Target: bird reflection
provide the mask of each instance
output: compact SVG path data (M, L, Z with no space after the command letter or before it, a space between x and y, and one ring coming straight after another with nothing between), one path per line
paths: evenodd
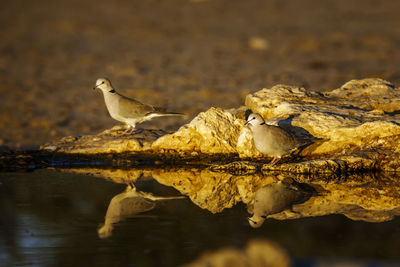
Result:
M125 218L134 217L136 214L152 210L152 209L156 208L159 203L166 200L179 199L185 198L185 196L164 197L156 196L152 194L147 192L137 191L133 184L129 184L126 189L123 193L118 194L112 198L110 202L106 213L105 220L104 224L98 229L98 236L101 238L107 238L111 236L115 224L125 219Z
M273 214L278 213L288 208L293 204L303 201L311 194L306 191L297 184L289 184L281 181L274 183L270 184L261 188L256 192L254 202L254 213L252 217L248 218L249 223L253 228L257 228L261 226L267 217L269 215Z

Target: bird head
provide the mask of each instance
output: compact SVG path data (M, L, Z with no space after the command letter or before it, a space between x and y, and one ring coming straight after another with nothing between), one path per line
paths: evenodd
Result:
M100 78L96 80L96 82L95 87L92 89L101 89L103 92L110 91L114 90L109 79L105 78Z
M112 223L110 224L105 224L107 223L100 225L100 227L98 229L98 234L99 238L103 238L102 239L110 237L112 234L113 227Z
M266 216L254 216L256 215L253 216L248 218L248 221L251 227L256 228L262 227L261 226L264 222L266 218Z
M252 126L259 125L264 123L264 119L263 118L260 114L256 113L251 113L253 114L250 114L247 120L246 124L248 124Z

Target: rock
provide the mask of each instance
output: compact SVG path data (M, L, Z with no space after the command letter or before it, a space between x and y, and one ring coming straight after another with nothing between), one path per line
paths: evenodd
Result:
M277 166L272 166L269 164L265 164L262 166L262 170L264 173L268 173L272 171L283 171L292 173L315 174L336 174L354 172L366 170L372 170L376 169L376 161L360 157L350 156L343 156L332 159L327 159L313 160L295 163L283 163Z
M366 110L373 111L379 114L385 112L389 113L400 110L399 90L391 83L381 79L374 79L370 79L356 80L352 80L346 83L340 88L324 94L330 101L335 100L342 106L355 107Z
M164 136L156 140L152 145L152 149L156 151L163 150L186 151L190 152L195 151L206 154L227 154L236 153L236 146L240 130L244 124L244 120L239 119L229 112L216 108L212 108L205 112L202 112L188 124L181 127L176 133Z
M66 139L44 145L42 149L59 152L89 154L110 153L131 154L146 152L158 158L178 157L182 159L194 160L201 164L203 160L210 156L221 163L230 160L235 160L239 157L248 161L266 161L270 160L255 149L250 130L244 126L245 122L243 114L246 109L259 113L266 119L266 123L279 125L310 144L291 155L286 156L273 170L282 170L296 172L330 172L370 170L379 169L389 171L400 171L400 148L398 144L400 139L400 109L400 90L388 82L380 79L351 80L338 89L322 94L294 86L278 85L247 95L245 102L246 106L231 110L212 108L199 114L189 123L181 127L177 132L169 134L162 131L144 130L141 135L126 136L120 134L122 130L117 127L97 135Z
M251 130L247 127L243 127L240 133L237 143L236 149L241 158L247 159L250 158L263 158L264 156L262 153L257 150L254 144L252 135Z
M213 165L209 167L210 170L214 172L223 172L238 175L254 174L261 168L261 164L256 163L252 162L240 161L236 161L238 162L232 162L227 164L219 165Z
M53 151L68 153L94 154L109 153L113 154L117 153L136 152L141 152L149 150L153 141L166 134L166 132L159 130L146 130L140 131L136 134L132 135L126 135L123 128L119 126L114 127L104 131L97 135L91 135L76 137L66 137L53 144L46 144L40 147L42 150Z
M250 266L259 267L286 267L291 266L291 260L287 252L282 247L271 241L263 239L254 239L249 241L249 242L243 250L231 247L226 247L213 252L208 252L204 254L190 263L182 265L186 267L223 267L227 266L236 267L252 267Z
M247 107L258 113L262 114L268 122L274 122L290 130L302 139L311 136L321 139L318 144L300 155L312 158L324 158L333 159L341 155L348 156L364 153L363 157L369 160L374 160L378 162L389 155L391 159L390 167L381 167L387 170L397 170L399 154L397 143L400 133L400 116L393 112L400 109L400 90L388 82L378 79L367 79L363 80L354 80L347 83L338 89L322 94L307 91L303 88L279 85L248 95L245 102ZM237 143L239 148L246 148L250 132L243 130L240 137L245 141ZM257 153L252 154L250 150L238 149L239 155L244 158L257 157ZM384 92L378 98L379 92ZM386 99L386 92L390 98ZM372 163L366 166L375 166Z

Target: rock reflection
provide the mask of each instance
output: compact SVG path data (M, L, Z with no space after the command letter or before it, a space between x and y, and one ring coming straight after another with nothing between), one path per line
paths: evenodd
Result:
M268 217L281 220L301 218L305 217L322 216L332 214L342 214L352 220L360 220L368 222L382 222L391 220L396 216L400 215L400 182L396 176L392 177L388 174L381 174L376 177L374 182L362 183L357 183L350 179L348 181L325 183L314 183L313 185L320 194L312 197L304 203L297 204L292 207L293 213L288 213L282 212ZM365 179L372 180L369 176Z
M105 220L104 224L98 229L98 236L101 238L107 238L111 236L115 224L127 218L131 218L140 213L146 212L151 210L157 207L162 201L176 199L180 199L185 198L184 196L164 197L158 196L154 196L153 194L146 192L137 191L134 185L131 182L123 193L118 194L112 198L110 202L106 213Z
M370 222L381 222L391 220L400 214L400 181L397 174L383 173L377 174L361 173L346 176L306 175L292 174L284 172L277 172L236 175L224 172L216 172L209 169L199 169L195 168L179 169L107 170L85 168L87 169L68 170L102 177L120 183L134 182L141 176L156 180L160 184L173 187L182 194L188 196L194 204L213 213L218 213L241 202L246 204L249 214L254 214L252 220L257 223L262 222L263 216L280 220L337 214L342 214L353 220L360 220ZM255 192L260 192L258 198L275 199L275 205L268 201L259 208L254 206ZM304 194L303 190L310 192L310 188L314 189L315 194L309 194L306 200L300 201ZM267 212L252 211L254 209L266 210ZM294 189L300 185L300 192ZM278 180L283 182L277 184ZM283 192L279 194L274 191Z
M289 184L289 183L278 181L278 182L267 185L259 189L255 194L253 216L248 219L249 223L253 228L257 228L261 226L267 217L269 215L277 213L289 208L296 202L304 201L307 197L311 196L311 190L306 191L303 185L303 188L301 188L298 183Z
M254 266L265 267L269 266L284 267L291 266L291 260L286 250L274 242L264 239L256 239L248 242L248 243L244 249L239 249L231 247L225 247L213 252L209 252L204 254L197 259L190 263L182 266L186 267L205 267L230 266L235 267Z

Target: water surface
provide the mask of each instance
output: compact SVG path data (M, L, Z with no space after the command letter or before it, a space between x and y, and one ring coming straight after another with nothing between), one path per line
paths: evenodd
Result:
M271 240L287 250L295 265L300 266L321 263L333 263L345 261L364 264L400 264L400 220L397 216L392 220L380 223L372 223L351 220L343 215L334 215L287 220L267 219L262 228L254 229L249 226L247 219L249 215L245 205L240 203L219 213L214 214L195 205L189 198L165 201L153 209L139 214L132 218L126 218L115 224L111 235L106 238L99 238L98 230L104 222L108 206L113 197L123 192L128 186L83 174L64 173L54 170L38 170L33 172L9 173L0 173L0 261L2 266L14 265L45 266L59 265L64 266L81 266L90 264L96 266L176 266L191 262L205 252L211 252L227 246L242 247L250 240L261 239ZM152 178L140 179L135 183L137 192L150 192L156 196L177 196L181 194L173 188L162 185Z

